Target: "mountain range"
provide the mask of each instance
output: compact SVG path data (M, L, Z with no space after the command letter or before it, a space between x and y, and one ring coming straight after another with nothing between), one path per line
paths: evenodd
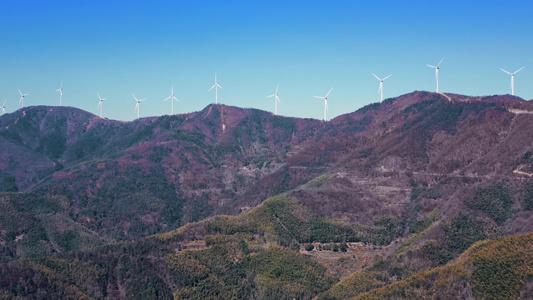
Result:
M263 111L213 104L196 113L140 119L132 122L113 121L70 107L28 107L0 117L0 298L45 298L232 299L341 299L353 297L364 299L484 298L509 299L533 297L533 239L533 130L533 104L511 95L478 97L417 91L358 109L327 122L278 116Z

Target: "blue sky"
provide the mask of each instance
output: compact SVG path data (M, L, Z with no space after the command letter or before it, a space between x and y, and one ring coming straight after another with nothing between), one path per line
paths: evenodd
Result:
M371 73L383 77L393 74L384 84L385 99L418 90L435 91L435 72L425 64L436 64L445 56L439 74L440 92L478 96L510 93L510 76L500 71L500 67L512 72L526 66L515 78L515 94L527 100L533 99L533 43L532 2L523 0L495 1L125 1L44 1L4 0L0 4L0 105L7 99L7 113L20 108L17 88L28 94L25 105L59 105L59 94L55 91L63 80L64 104L97 114L98 91L104 99L104 116L111 119L132 120L136 118L135 103L131 93L148 100L141 103L141 117L170 114L171 104L162 100L169 96L172 83L180 102L175 104L175 113L186 113L200 110L214 101L214 91L207 92L213 84L215 71L223 89L219 91L219 102L228 105L274 111L274 101L265 97L274 92L279 81L280 115L322 119L324 103L312 96L322 96L333 86L329 101L328 119L379 101L378 82Z

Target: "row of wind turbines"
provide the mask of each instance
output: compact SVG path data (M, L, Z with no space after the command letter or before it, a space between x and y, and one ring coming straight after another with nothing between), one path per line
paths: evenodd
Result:
M323 99L324 101L324 121L327 121L328 101L328 97L334 88L331 88L326 94L325 96L313 96L314 98ZM380 82L379 84L378 93L381 94L381 102L383 101L384 97L383 85L385 80L392 76L392 74L382 78L381 78L373 73L371 74ZM270 98L274 97L275 107L274 115L278 115L278 103L281 102L278 94L279 86L279 82L274 94L268 96L265 98ZM178 102L180 101L174 94L173 86L172 84L170 96L163 100L163 102L170 100L171 102L171 112L174 116L174 101ZM427 64L427 66L435 69L436 73L436 92L439 93L439 70L444 58L442 58L440 62L435 66ZM500 69L511 76L511 93L514 97L514 76L520 71L526 67L524 66L512 73L501 68ZM139 99L132 93L132 95L136 104L133 112L137 112L137 118L140 119L140 103L147 98ZM218 88L222 89L217 80L217 76L215 72L215 81L213 86L208 91L215 89L215 104L218 104ZM100 108L100 117L103 118L103 102L107 98L102 98L98 91L97 94L99 101L97 108ZM19 89L18 89L20 96L19 104L21 104L24 108L24 98L29 95L24 93ZM60 88L55 91L60 93L60 106L63 106L63 91L62 86L63 82L60 83ZM2 106L2 114L6 113L5 107L7 99Z
M499 69L506 73L510 75L511 75L511 95L515 96L514 95L514 76L520 71L526 67L524 65L523 67L512 73L501 68ZM439 93L439 79L438 74L440 67L441 64L444 59L443 57L440 62L435 66L427 64L427 66L428 66L435 69L436 73L436 92ZM382 85L380 85L381 91L382 89ZM381 100L382 102L383 100L383 96Z
M163 102L170 100L171 102L171 114L174 115L174 101L179 102L179 99L174 95L173 84L171 88L171 92L170 96L163 100ZM139 120L140 116L140 103L145 100L147 98L139 99L132 93L132 95L136 103L135 107L134 112L137 112L137 117ZM217 82L217 78L215 73L215 83L208 91L212 90L213 88L217 89L215 91L215 103L218 104L218 88L222 88ZM100 116L102 119L103 115L103 101L107 99L106 98L102 98L98 92L97 93L99 99L99 103L96 109L100 108Z

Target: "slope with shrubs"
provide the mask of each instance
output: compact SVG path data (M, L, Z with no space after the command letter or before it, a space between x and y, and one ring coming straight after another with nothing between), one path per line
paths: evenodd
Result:
M459 288L466 284L474 288L459 291L482 296L485 290L496 293L490 283L498 278L486 277L494 271L472 271L471 280L454 283L456 272L442 271L438 281L431 268L441 266L436 270L455 270L457 262L447 263L476 241L500 234L491 219L481 219L463 214L444 222L437 220L438 212L431 212L413 234L425 237L405 243L411 250L398 249L397 254L379 259L360 271L336 284L337 278L329 275L325 268L298 251L311 242L325 242L361 241L374 244L398 238L398 225L389 215L378 218L375 227L344 224L320 216L292 196L295 191L271 198L259 206L239 216L219 216L172 231L136 241L105 245L98 248L18 260L1 265L0 293L8 298L25 297L39 293L54 297L160 299L182 298L193 299L226 299L230 298L249 299L310 299L314 297L340 299L360 294L365 297L411 297L423 295L456 295ZM496 268L501 264L507 265L508 261L503 262L482 260L484 254L472 263L477 266ZM320 178L301 188L317 190L333 180ZM532 246L533 236L527 235L511 240L513 244L525 240L524 249ZM427 240L430 232L440 228L445 236L439 240ZM419 278L427 275L433 281L450 283L444 286L437 284L429 291L431 284ZM495 256L511 260L521 256L510 256L502 252ZM522 283L529 277L517 276L516 282ZM410 290L413 280L421 280ZM506 245L508 239L497 240ZM465 254L456 261L464 261ZM422 286L424 294L416 290ZM516 295L516 286L510 293ZM395 288L389 293L388 285ZM532 264L525 260L524 266ZM376 294L362 294L369 291ZM313 184L320 181L321 185Z
M454 262L462 253L478 241L495 238L512 234L510 228L522 225L524 218L532 215L525 204L530 195L530 183L523 185L512 185L508 183L499 181L484 185L477 185L471 192L471 196L463 198L466 205L465 209L456 214L447 216L440 216L440 209L433 210L423 218L415 222L409 223L409 219L404 216L402 220L404 226L409 226L409 232L394 242L391 246L394 251L387 256L375 260L372 264L337 283L328 292L321 295L322 299L343 299L356 296L383 286L393 286L397 282L406 280L416 274L425 272L434 268L441 267ZM501 213L506 215L506 222L502 224L499 218L495 218L492 209L487 209L486 202L501 209ZM527 225L521 228L521 232L531 232L531 227ZM474 198L479 205L469 209L468 204L472 203ZM494 280L488 277L478 282L486 284ZM414 294L404 294L405 299L417 296ZM435 295L446 295L446 291L440 291ZM393 298L401 294L396 294L389 297ZM526 234L522 237L531 237ZM445 205L440 207L445 210ZM423 193L415 197L420 197Z
M38 258L28 258L2 265L4 277L0 281L1 292L10 297L24 297L37 292L53 295L83 295L88 297L133 298L146 299L172 297L196 299L214 298L218 299L237 298L243 299L264 298L289 299L309 299L324 291L338 280L328 274L324 267L299 253L304 244L313 241L332 242L350 240L369 241L379 235L385 235L380 240L391 239L390 233L380 227L363 227L346 225L319 217L295 199L287 195L280 195L266 201L261 205L237 217L219 216L167 233L153 236L138 241L107 245L99 248ZM20 288L12 289L10 285L16 277ZM67 294L57 294L64 288Z
M21 257L38 257L45 256L60 252L91 248L105 243L98 235L77 223L64 214L62 205L67 205L66 199L52 199L32 194L9 193L0 195L0 261L5 262L17 259Z
M473 245L456 261L448 265L416 274L404 280L360 295L352 299L425 299L437 297L442 299L455 298L504 299L525 299L533 296L529 291L525 289L527 283L533 276L533 233L523 235L513 236L480 242Z

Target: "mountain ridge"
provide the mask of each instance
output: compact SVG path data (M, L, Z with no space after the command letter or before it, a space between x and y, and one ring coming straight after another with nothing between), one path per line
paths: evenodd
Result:
M181 157L182 165L191 159L198 161L202 165L203 173L213 167L226 166L235 172L240 170L240 181L250 181L252 169L257 173L258 165L250 169L247 162L239 162L245 156L252 157L256 164L269 161L274 163L275 176L286 176L290 174L293 179L299 168L318 168L333 163L332 157L340 155L339 163L348 166L355 160L359 168L365 168L380 161L381 170L394 170L402 160L401 156L407 157L428 156L417 152L424 148L420 146L419 136L428 135L426 128L416 129L419 124L414 124L416 136L391 134L395 131L412 130L402 125L406 116L405 109L418 105L423 110L421 104L448 99L440 94L425 92L414 92L395 99L369 105L354 112L340 116L327 123L314 120L278 117L266 112L236 108L223 105L211 105L196 113L147 119L124 123L105 120L77 109L70 114L83 114L82 120L58 130L55 122L42 120L37 127L41 130L55 126L51 133L45 132L40 140L31 136L25 139L24 150L47 156L43 162L48 168L46 175L56 174L51 178L65 178L66 173L60 168L74 166L80 162L98 161L128 152L135 160L128 159L122 154L119 165L153 165L165 155L171 155L177 160L176 154L163 153L169 148L165 146L179 141L180 153L191 153L182 147L195 147L197 154ZM490 106L492 102L503 103L502 108L527 110L532 105L513 96L470 97L470 102L481 102L488 97L489 103L481 104ZM48 149L44 141L58 132L68 132L65 137L55 137L64 140L65 149ZM452 95L450 105L464 105L466 96ZM41 110L54 114L65 109L56 110L46 107L35 107L27 110ZM440 173L449 173L444 168L448 169L459 162L443 162L452 165L437 168ZM215 186L228 188L229 180L236 182L231 175L224 184L220 183ZM280 190L297 186L295 182L279 186ZM433 114L440 113L434 109L446 109L446 101L441 101L440 107L433 109ZM138 158L155 149L150 160ZM178 174L165 168L168 177L179 178ZM283 128L283 135L275 137L276 128ZM0 132L0 139L11 136L5 130ZM211 153L204 152L206 143L212 145ZM317 155L319 150L324 153L325 149L335 155ZM289 143L284 143L284 148L275 145L289 138ZM361 165L361 153L367 157L365 165ZM216 157L224 158L224 163L215 163ZM446 127L447 134L453 133L454 128ZM197 179L200 174L195 173L187 177ZM443 164L436 159L432 164L436 166ZM236 152L239 157L237 161L231 158ZM252 134L259 135L260 139L250 138ZM529 169L521 167L521 172L528 173ZM418 108L410 109L408 113L417 112ZM34 177L31 187L37 188ZM376 149L376 139L382 139ZM271 119L264 124L260 123L266 118ZM36 123L29 130L37 130ZM415 153L406 153L410 149L415 149ZM270 196L264 193L258 199ZM287 162L290 168L281 167ZM24 133L18 133L20 138L24 138ZM13 123L17 125L20 115ZM351 150L360 149L360 154ZM107 133L110 137L100 138ZM414 118L410 123L419 122ZM199 185L194 182L184 184ZM463 113L459 110L450 113ZM444 119L437 122L449 122ZM121 129L117 126L129 126ZM275 142L267 142L273 138ZM436 150L442 146L434 146Z
M18 259L31 259L33 265L41 265L36 256L63 259L70 264L87 264L107 274L120 268L118 249L140 248L153 259L146 261L143 253L127 250L135 264L146 264L154 285L180 296L205 295L193 286L212 287L222 294L230 295L223 285L241 288L246 298L275 296L308 298L327 295L334 282L362 269L356 261L365 259L373 287L385 286L452 261L476 241L529 232L533 222L533 133L527 130L533 123L533 103L508 95L481 97L415 91L411 93L370 105L327 122L276 116L260 110L211 105L198 112L122 123L103 120L80 111L64 110L80 119L70 120L49 107L33 109L0 120L0 143L11 144L12 149L1 154L19 164L0 164L0 175L4 188L21 186L24 193L0 193L0 203L7 209L0 221L18 220L37 229L30 231L28 225L13 227L0 235L3 261L36 271ZM299 279L298 274L268 269L250 256L269 257L275 253L291 258L325 284L320 290ZM108 283L109 295L101 287L95 297L125 298L120 286L138 287L143 278L126 272L127 276ZM233 275L249 268L248 279L237 284ZM55 148L45 142L50 136L62 142L63 148ZM27 162L19 156L28 152L36 154L35 161ZM212 276L207 273L187 273L190 267L211 271ZM31 163L46 166L41 170L23 169ZM87 245L117 242L97 249ZM176 264L175 255L184 259L185 265ZM308 253L312 262L297 258ZM289 289L290 282L299 284L297 289ZM372 247L372 252L359 244L363 242ZM84 258L75 257L80 253L92 253ZM102 269L102 260L111 265ZM44 251L34 252L39 244Z

